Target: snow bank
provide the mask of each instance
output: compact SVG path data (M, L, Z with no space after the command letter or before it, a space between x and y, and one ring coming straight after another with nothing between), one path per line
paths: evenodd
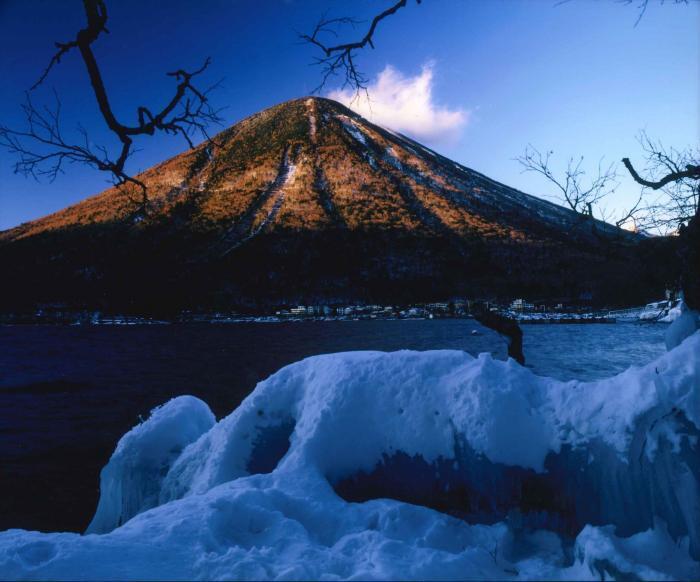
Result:
M681 299L675 306L670 308L666 314L658 319L658 322L665 323L672 323L676 321L684 312L688 312L689 310L685 302Z
M101 495L96 513L87 530L88 533L105 533L123 524L135 515L158 505L161 483L173 462L182 452L185 447L196 440L215 425L215 417L206 404L193 396L181 396L152 411L150 418L127 433L119 442L110 460L101 472L100 487Z
M515 363L453 351L413 352L357 352L318 356L287 366L257 386L236 411L216 424L204 403L193 398L171 400L123 438L103 474L100 504L90 529L104 535L44 534L12 530L0 534L0 578L316 579L613 578L698 578L700 549L700 457L697 452L700 423L700 332L654 362L596 383L564 382L538 377Z
M678 306L670 311L676 311L669 327L665 334L665 341L667 350L671 350L680 344L684 340L700 328L700 315L695 311L689 309L682 300Z

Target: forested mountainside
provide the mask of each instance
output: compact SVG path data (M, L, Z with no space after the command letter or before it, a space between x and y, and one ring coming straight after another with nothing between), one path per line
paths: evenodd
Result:
M302 302L324 303L362 301L393 303L467 297L592 298L595 303L636 303L658 295L675 275L673 240L643 238L510 188L444 157L410 139L374 125L338 103L322 98L301 98L266 109L219 133L213 140L155 166L137 177L148 186L149 206L144 213L128 190L112 188L56 213L0 233L0 267L4 275L2 309L25 309L43 303L144 312L166 312L195 308L258 308Z

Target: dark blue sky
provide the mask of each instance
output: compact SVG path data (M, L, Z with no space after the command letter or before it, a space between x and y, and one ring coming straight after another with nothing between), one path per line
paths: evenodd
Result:
M584 154L592 167L601 156L613 162L626 155L642 160L635 137L641 129L671 145L681 148L699 143L700 13L698 6L652 5L636 28L637 9L609 0L574 0L560 5L554 0L427 0L417 7L414 3L383 23L376 37L376 50L363 53L358 62L373 80L389 65L394 73L383 80L409 90L421 80L429 84L429 103L415 105L436 112L449 120L462 119L446 140L433 132L424 139L450 157L492 177L536 195L552 194L551 188L535 175L523 174L514 159L529 144L555 150L555 159ZM368 17L392 2L311 0L188 0L152 1L108 0L110 33L93 45L116 111L125 122L134 123L136 106L145 104L156 110L171 94L173 83L164 73L177 68L197 68L207 55L214 60L202 84L224 78L224 86L212 96L213 103L224 108L225 126L272 104L310 93L319 81L319 70L309 65L315 53L297 40L296 31L309 31L321 14ZM85 21L80 1L0 0L0 119L7 125L22 127L20 107L24 91L32 85L54 52L53 41L69 40ZM0 152L0 230L49 213L106 188L107 176L83 166L71 166L51 185L12 174L13 156ZM54 87L62 99L66 132L82 122L95 143L114 144L96 107L82 62L77 53L67 55L34 96L36 103L50 102ZM135 173L186 148L180 138L162 136L140 139L128 170ZM627 178L609 207L623 207L638 190ZM433 76L420 78L426 64Z

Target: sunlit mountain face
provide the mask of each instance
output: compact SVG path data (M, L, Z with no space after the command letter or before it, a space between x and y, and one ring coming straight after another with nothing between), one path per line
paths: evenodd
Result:
M332 100L304 97L267 109L242 121L195 148L147 170L138 177L148 186L149 205L144 213L127 190L112 188L49 216L0 233L0 267L6 276L2 297L5 309L29 308L44 303L150 312L169 312L193 308L259 308L291 303L366 301L394 303L457 297L506 297L521 296L575 300L584 297L600 303L629 303L657 295L669 279L666 243L643 241L636 235L510 188L444 157L410 139L373 124Z

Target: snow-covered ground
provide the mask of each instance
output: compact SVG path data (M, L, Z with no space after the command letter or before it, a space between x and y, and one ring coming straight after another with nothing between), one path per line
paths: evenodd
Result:
M65 579L487 579L611 579L615 578L698 579L700 571L700 333L674 325L668 337L670 351L649 364L597 382L563 382L537 376L519 365L456 351L351 352L311 357L284 368L263 382L232 414L217 423L203 401L189 396L171 399L123 437L102 474L100 505L86 535L11 530L0 533L0 578Z

